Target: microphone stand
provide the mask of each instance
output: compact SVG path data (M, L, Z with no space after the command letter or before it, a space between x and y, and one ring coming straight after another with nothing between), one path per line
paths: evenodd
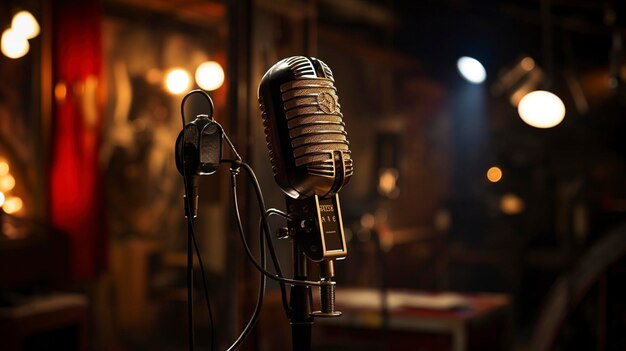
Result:
M310 286L295 285L291 287L290 300L290 307L292 311L290 318L290 322L292 331L292 350L296 351L311 351L311 332L314 319L311 313L311 302L309 298L311 293ZM307 259L298 242L294 239L292 243L294 279L303 280L307 280Z
M197 216L198 198L198 194L197 177L194 175L188 175L186 171L185 178L185 216L187 220L187 288L188 310L188 338L189 340L188 347L191 351L195 349L195 343L193 315L193 237L194 223Z
M315 317L339 317L342 313L335 310L335 304L334 259L345 257L347 253L338 197L335 193L332 197L320 199L316 196L310 198L297 200L286 197L288 212L289 217L294 219L288 222L287 234L283 238L289 237L292 241L293 276L295 280L307 281L307 261L319 262L320 310L312 312L312 303L311 287L307 285L292 285L289 304L291 311L289 318L292 330L292 351L311 351L311 332Z

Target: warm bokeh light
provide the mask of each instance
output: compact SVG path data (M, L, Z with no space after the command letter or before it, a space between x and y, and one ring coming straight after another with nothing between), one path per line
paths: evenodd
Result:
M502 196L500 203L500 208L503 213L509 215L515 215L520 213L524 210L525 206L524 201L518 196L512 193L507 193Z
M1 50L4 55L10 58L15 59L22 57L28 53L29 49L29 45L28 40L17 33L17 32L10 28L4 31L1 38L0 45Z
M535 67L535 62L533 58L529 57L524 57L520 62L520 64L521 68L528 72L534 69Z
M363 214L360 220L360 223L363 228L368 229L370 230L374 228L376 220L374 215L370 213L366 213L364 214Z
M146 73L146 79L149 83L154 84L158 84L163 79L162 76L162 71L156 68L150 68Z
M10 174L6 174L0 178L0 191L6 192L12 190L15 186L15 178Z
M5 201L5 196L3 192L0 192L0 207L2 207Z
M441 208L435 212L433 224L435 229L440 232L444 232L450 229L452 225L452 216L450 212L447 208Z
M528 94L521 99L518 106L518 112L522 120L531 126L538 128L550 128L559 124L564 118L566 112L564 104L558 96L547 91L537 90Z
M199 65L195 73L195 79L197 84L203 89L208 91L212 91L217 89L222 86L225 77L223 69L220 64L214 61L208 61Z
M482 64L477 60L470 57L465 56L460 58L457 62L457 67L462 76L468 81L475 84L479 84L483 82L486 78L486 71Z
M167 74L166 79L166 86L169 92L176 95L181 94L189 89L191 80L189 73L186 70L178 68L179 69L174 69Z
M19 211L23 208L23 202L21 198L13 196L14 197L9 197L7 198L2 206L3 209L6 213L11 214L15 213Z
M399 194L399 190L397 186L398 174L399 176L397 169L390 168L382 171L379 176L378 189L379 193L385 196L392 198L396 198Z
M486 175L489 181L494 183L500 181L502 177L502 171L499 167L495 166L489 168Z
M9 164L4 160L0 160L0 176L3 176L8 174L10 169Z
M26 39L30 39L36 37L40 32L40 27L36 19L30 12L26 11L20 11L14 16L12 20L11 27L17 34Z
M55 85L54 92L55 98L58 103L61 103L65 101L67 94L67 85L63 82L59 82Z

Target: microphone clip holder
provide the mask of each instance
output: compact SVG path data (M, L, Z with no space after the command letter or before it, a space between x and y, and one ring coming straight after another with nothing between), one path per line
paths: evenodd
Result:
M295 233L295 240L299 246L310 260L317 262L332 259L342 259L346 257L347 252L339 199L338 195L335 194L328 197L321 198L316 195L308 198L300 199L294 199L287 196L286 199L288 214L294 219L288 222L288 233Z

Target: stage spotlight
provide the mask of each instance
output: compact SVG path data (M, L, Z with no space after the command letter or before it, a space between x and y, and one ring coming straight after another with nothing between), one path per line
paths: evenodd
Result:
M564 118L566 112L565 107L561 99L556 95L550 92L541 90L537 90L528 94L521 99L518 106L518 112L522 120L531 126L538 128L550 128L559 124Z
M471 57L463 56L457 62L457 67L462 76L468 81L475 84L479 84L483 82L486 78L486 71L482 64L477 60Z
M185 70L180 68L176 68L169 72L166 77L166 86L169 92L176 95L181 94L189 89L191 79L189 73Z
M224 72L220 64L214 61L208 61L199 65L195 73L196 83L203 89L208 91L212 91L217 89L223 85L224 79Z

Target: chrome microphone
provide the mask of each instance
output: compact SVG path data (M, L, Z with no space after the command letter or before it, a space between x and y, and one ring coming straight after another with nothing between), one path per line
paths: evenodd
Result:
M295 199L309 198L316 195L321 198L328 198L337 193L349 180L353 173L353 163L335 86L332 71L323 61L311 57L295 56L281 60L269 69L261 80L258 91L258 96L271 163L276 182L286 194Z

